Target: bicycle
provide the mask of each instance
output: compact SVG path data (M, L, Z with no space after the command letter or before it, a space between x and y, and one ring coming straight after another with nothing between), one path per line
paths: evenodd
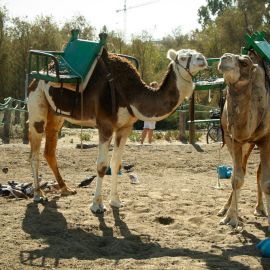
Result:
M217 142L222 140L222 133L220 125L220 113L220 109L213 109L215 110L210 110L209 115L210 113L210 119L213 119L213 121L208 123L206 139L207 143L208 144L212 142ZM219 120L219 121L215 121L215 120Z

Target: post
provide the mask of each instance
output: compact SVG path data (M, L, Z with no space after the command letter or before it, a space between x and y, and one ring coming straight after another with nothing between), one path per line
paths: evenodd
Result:
M20 118L20 111L19 110L15 110L15 115L14 122L15 126L16 124L20 124L21 119Z
M194 144L195 142L195 126L194 122L195 118L195 104L194 91L190 99L189 110L189 118L190 122L189 129L189 142L190 144Z
M11 110L7 109L4 112L3 123L4 121L3 132L2 139L3 143L8 144L10 143L10 132L11 116Z
M187 112L183 111L180 110L179 113L179 140L182 142L186 142L185 133L185 113Z

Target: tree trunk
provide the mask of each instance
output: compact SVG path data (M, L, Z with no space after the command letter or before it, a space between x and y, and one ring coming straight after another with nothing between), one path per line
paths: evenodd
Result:
M29 125L27 121L28 121L28 112L24 112L24 116L23 131L23 144L28 144L29 142Z
M17 111L16 109L15 114L14 122L15 126L16 124L20 124L20 111Z
M179 140L182 142L186 142L185 133L185 111L179 111Z
M4 115L3 122L4 122L3 131L2 139L3 143L7 144L10 143L10 132L11 116L11 110L8 110L8 109L4 111Z

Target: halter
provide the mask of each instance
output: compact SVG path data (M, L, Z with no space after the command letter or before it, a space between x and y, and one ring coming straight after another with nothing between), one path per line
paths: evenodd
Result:
M191 77L192 79L193 77L193 76L190 71L190 65L192 56L190 53L187 61L186 67L185 67L179 62L178 57L176 58L175 63L184 69Z

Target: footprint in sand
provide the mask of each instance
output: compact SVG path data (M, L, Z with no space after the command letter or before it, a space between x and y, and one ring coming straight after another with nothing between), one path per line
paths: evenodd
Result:
M203 217L192 217L188 219L188 221L194 224L199 225L203 223L203 221L202 223Z

